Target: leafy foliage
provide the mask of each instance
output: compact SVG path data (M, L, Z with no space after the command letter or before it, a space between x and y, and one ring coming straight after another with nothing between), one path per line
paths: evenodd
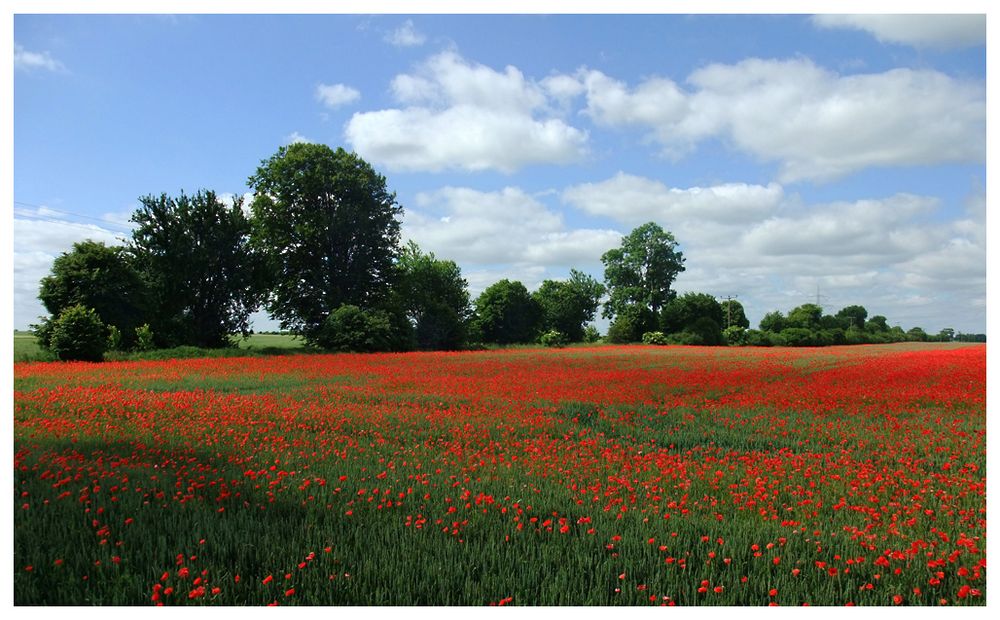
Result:
M568 336L557 330L552 329L545 332L540 336L539 341L543 346L557 348L563 347L567 345L569 341Z
M564 281L544 280L533 296L542 310L542 329L560 331L572 342L578 342L584 340L584 325L594 319L600 300L606 289L602 284L584 273L571 268L569 280Z
M57 317L70 306L80 305L93 309L105 324L116 326L123 333L124 346L132 346L134 329L141 321L146 307L145 288L130 254L121 246L108 246L100 242L87 240L73 244L72 251L62 254L54 260L50 274L40 281L39 298L52 317ZM43 326L37 333L43 345L48 346L48 333Z
M663 306L677 295L670 287L678 274L684 271L684 256L677 248L677 243L672 234L663 230L659 225L649 222L635 229L622 240L621 247L607 251L602 255L601 260L605 267L605 283L610 297L605 303L603 314L605 318L613 318L623 313L631 306L638 306L650 310L654 315L658 314Z
M393 328L388 314L384 310L366 311L354 305L346 304L341 306L329 315L316 339L315 344L325 349L337 351L373 352L391 350L393 343Z
M460 269L454 261L438 260L433 253L424 254L412 240L401 252L397 265L399 271L398 282L395 289L397 299L413 327L417 347L426 350L452 350L464 348L467 338L467 324L473 314L465 280L462 276Z
M212 191L199 191L191 197L183 193L176 199L164 194L140 198L141 206L131 217L136 226L130 246L150 290L153 311L149 318L160 346L187 344L205 347L228 346L230 334L250 334L249 316L260 305L262 273L259 258L249 245L250 224L242 208L242 198L236 198L229 206Z
M525 343L534 341L537 334L542 311L537 301L528 292L522 282L503 279L484 290L475 301L476 323L482 341L500 344Z
M389 295L396 271L394 264L399 255L400 216L402 212L394 194L386 189L386 179L361 158L340 148L335 151L324 145L298 143L279 148L276 154L262 163L248 183L255 193L252 205L254 247L265 257L269 281L267 307L273 317L279 320L282 328L303 336L311 342L316 340L328 316L344 304L366 309L378 308Z
M108 339L108 331L95 310L77 304L64 309L53 322L48 348L61 360L97 361L101 361L106 350Z

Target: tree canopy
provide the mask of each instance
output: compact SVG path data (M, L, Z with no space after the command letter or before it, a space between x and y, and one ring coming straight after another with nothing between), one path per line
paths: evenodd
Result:
M684 256L677 248L677 243L672 234L652 221L638 227L622 239L621 247L604 252L601 258L605 268L604 276L609 298L605 303L603 314L604 318L613 318L631 306L641 306L658 315L662 307L677 295L671 287L678 274L684 271Z
M210 190L188 196L182 192L178 198L161 195L140 198L141 207L132 214L132 221L136 223L130 247L150 292L151 310L149 323L160 346L185 344L206 347L219 347L229 343L229 336L235 333L250 334L249 315L259 307L262 293L260 261L249 244L250 224L242 208L242 199L237 197L229 205Z
M460 268L454 261L437 259L433 253L424 254L412 240L402 251L397 263L399 274L395 290L398 301L412 325L417 347L423 349L458 349L466 345L467 324L471 317L472 311L466 280L462 277Z
M541 314L541 309L538 303L528 292L526 288L521 282L502 279L484 290L475 301L476 323L481 338L486 342L503 344L532 342L537 336Z
M533 296L542 310L541 327L543 331L555 330L564 334L570 342L578 342L584 340L584 325L594 319L600 302L600 298L604 295L605 287L592 277L571 268L569 279L564 281L544 280Z
M312 340L334 309L346 304L365 309L376 308L388 298L395 274L395 262L399 255L400 225L398 218L402 212L394 194L386 188L386 179L356 154L318 144L296 143L279 149L271 158L264 160L248 183L255 193L252 205L254 246L265 256L269 280L267 308L283 327Z
M54 320L69 307L77 305L94 310L103 324L115 326L120 332L124 346L131 346L135 337L134 329L142 323L146 307L146 291L131 255L121 246L108 246L100 242L87 240L73 244L71 252L65 252L55 259L50 274L40 281L39 298Z

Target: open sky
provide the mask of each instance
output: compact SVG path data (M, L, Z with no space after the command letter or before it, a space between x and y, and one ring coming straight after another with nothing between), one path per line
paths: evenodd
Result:
M986 332L986 16L634 15L13 15L13 327L23 329L44 313L36 293L54 258L84 237L119 244L130 235L129 217L143 195L210 189L233 196L247 193L247 178L282 145L304 140L354 150L383 173L404 209L403 237L460 265L474 296L500 278L519 279L532 291L545 279L564 278L572 267L603 279L600 257L634 227L653 220L674 234L687 261L674 289L737 297L755 328L764 313L819 300L828 313L856 303L904 328ZM277 328L259 312L257 330Z

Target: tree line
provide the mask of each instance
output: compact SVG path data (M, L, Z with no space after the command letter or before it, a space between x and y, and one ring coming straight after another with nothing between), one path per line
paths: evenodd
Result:
M621 246L603 254L604 282L572 268L567 280L546 280L532 293L521 282L504 279L489 286L473 301L457 264L400 240L401 207L382 176L357 154L316 144L295 144L279 148L247 181L254 195L247 205L241 198L224 199L213 191L140 197L131 238L121 247L85 240L55 259L51 273L40 282L39 297L49 314L33 327L40 344L61 359L101 360L106 350L141 350L188 345L205 348L233 346L233 337L250 335L250 315L263 307L285 332L300 336L309 347L334 351L456 350L487 344L541 343L552 347L602 338L592 323L599 308L610 322L606 341L716 345L727 344L786 345L880 342L900 335L879 316L868 319L864 309L854 305L829 318L816 307L766 315L759 330L750 330L741 304L698 293L679 295L671 288L685 261L672 234L650 221L623 238ZM905 339L919 339L912 329Z

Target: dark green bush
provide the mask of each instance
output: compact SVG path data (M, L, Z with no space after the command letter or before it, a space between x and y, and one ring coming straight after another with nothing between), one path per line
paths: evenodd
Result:
M102 361L108 342L107 328L94 310L78 304L65 308L53 323L49 340L49 348L59 360Z
M315 344L322 348L335 351L373 352L390 350L392 348L393 334L392 326L387 314L382 311L365 311L354 305L345 304L339 307L328 316L315 340Z

